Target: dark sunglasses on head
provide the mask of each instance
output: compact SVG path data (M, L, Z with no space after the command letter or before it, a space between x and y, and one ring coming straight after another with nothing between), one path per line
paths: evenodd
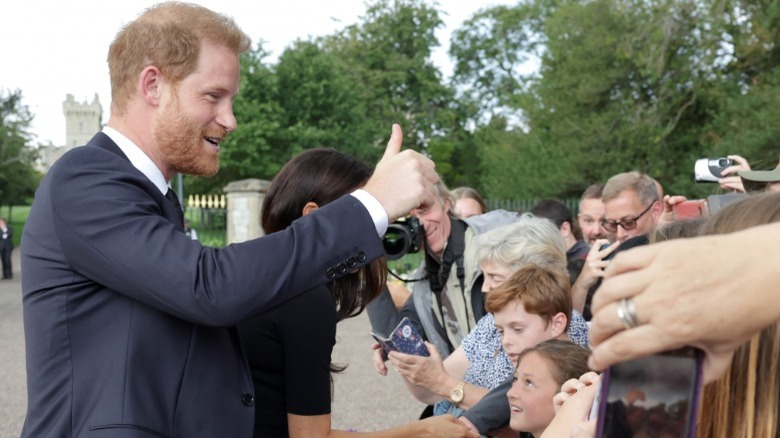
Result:
M617 232L618 225L627 231L634 229L637 225L637 221L650 210L657 200L655 200L649 204L647 208L635 217L622 219L618 221L605 219L601 220L601 226L607 231L611 233Z

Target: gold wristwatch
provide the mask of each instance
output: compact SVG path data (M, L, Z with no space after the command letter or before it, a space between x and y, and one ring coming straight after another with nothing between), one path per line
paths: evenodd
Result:
M451 390L450 393L450 398L453 403L457 405L463 400L464 396L464 390L465 382L461 382Z

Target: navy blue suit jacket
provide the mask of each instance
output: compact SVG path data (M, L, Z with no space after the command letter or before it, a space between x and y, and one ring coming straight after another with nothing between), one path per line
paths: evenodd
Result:
M385 253L366 207L348 195L296 221L288 229L265 237L219 249L203 247L182 233L175 208L143 174L137 170L106 135L99 133L85 146L69 151L53 166L40 185L23 232L21 254L28 388L28 410L22 436L27 437L251 437L253 424L253 386L247 362L235 325L289 298L362 265Z

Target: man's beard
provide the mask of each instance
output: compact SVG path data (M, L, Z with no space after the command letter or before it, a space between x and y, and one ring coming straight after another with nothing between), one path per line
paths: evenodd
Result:
M219 166L219 155L205 148L203 142L207 141L203 137L226 138L227 132L223 129L201 129L181 110L178 99L174 99L168 106L157 122L154 131L154 140L158 146L164 160L178 173L203 176L211 176L217 173Z

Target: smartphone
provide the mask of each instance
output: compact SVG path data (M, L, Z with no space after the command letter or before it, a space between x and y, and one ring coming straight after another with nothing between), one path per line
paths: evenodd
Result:
M388 337L383 336L374 332L370 332L374 338L382 347L382 352L383 360L387 360L387 353L393 351L427 357L430 355L424 341L424 339L409 318L404 317Z
M702 382L702 352L696 348L687 347L661 353L613 365L602 374L596 437L613 438L636 436L648 436L670 438L687 438L695 436L695 427Z
M687 219L708 216L708 206L706 200L689 200L674 205L673 210L675 219Z

